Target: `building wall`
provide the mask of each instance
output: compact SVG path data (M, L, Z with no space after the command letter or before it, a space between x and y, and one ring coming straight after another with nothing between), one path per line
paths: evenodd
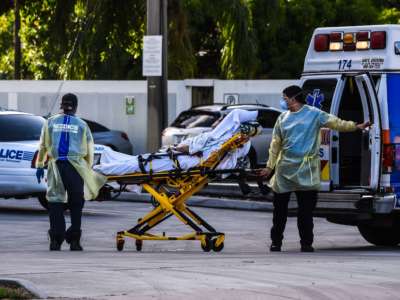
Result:
M59 105L62 95L69 92L77 94L79 100L78 115L86 119L98 122L111 129L126 131L134 147L134 154L146 152L147 138L147 81L12 81L4 81L0 82L0 106L43 116L59 112ZM278 107L282 89L288 85L297 83L297 80L240 80L234 81L206 79L199 80L191 79L190 80L174 81L168 81L168 105L169 124L181 111L191 108L191 101L192 87L199 87L203 86L214 87L214 103L225 102L233 94L238 103L260 103ZM131 115L126 114L126 96L135 97L135 113Z

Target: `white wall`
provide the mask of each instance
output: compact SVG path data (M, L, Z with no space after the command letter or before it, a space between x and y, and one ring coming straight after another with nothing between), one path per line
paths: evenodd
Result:
M299 83L299 80L226 80L214 80L214 103L225 103L226 95L235 95L238 99L238 103L258 103L273 106L279 108L279 101L282 95L282 91L285 87Z
M31 81L8 81L0 80L0 106L40 115L54 114L59 111L60 96L69 92L77 94L79 100L78 115L84 118L98 122L112 129L126 131L134 147L134 153L146 153L147 137L147 81ZM214 103L220 103L224 101L224 95L231 94L237 94L239 103L260 103L278 107L282 91L286 86L297 83L297 80L238 80L234 81L206 79L191 79L179 81L168 81L169 123L182 111L191 107L191 92L193 86L214 86ZM126 115L125 96L135 96L135 115Z

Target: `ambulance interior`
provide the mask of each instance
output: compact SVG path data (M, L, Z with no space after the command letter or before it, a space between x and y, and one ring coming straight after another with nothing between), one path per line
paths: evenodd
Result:
M338 161L339 165L339 187L358 186L368 185L370 156L368 149L368 145L369 139L368 135L364 134L360 131L354 132L339 132L339 147L338 151L339 157ZM357 123L365 122L362 102L359 90L353 77L347 77L340 101L338 113L338 117L344 120L351 120Z

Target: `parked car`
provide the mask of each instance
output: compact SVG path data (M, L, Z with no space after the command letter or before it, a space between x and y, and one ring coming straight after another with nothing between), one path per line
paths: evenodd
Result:
M46 182L46 175L40 184L37 182L35 164L38 149L42 126L45 121L43 117L20 112L3 110L0 109L0 198L13 198L20 199L24 198L37 197L40 203L43 207L47 208L47 202L45 195L47 187ZM95 145L95 164L100 158L101 154L106 147L102 145Z
M87 119L83 119L88 125L92 133L95 143L98 144L105 145L116 151L131 155L133 152L133 147L129 140L128 136L125 132L116 130L111 130L104 126L96 122Z
M252 145L248 157L250 166L254 168L258 166L265 165L268 158L268 150L272 135L272 130L281 112L280 110L266 105L258 104L240 104L234 105L216 104L206 105L196 106L179 114L169 127L164 130L162 134L162 145L165 146L178 143L187 138L212 130L212 126L234 109L242 109L252 111L258 111L258 116L257 120L263 128L261 134L251 139Z

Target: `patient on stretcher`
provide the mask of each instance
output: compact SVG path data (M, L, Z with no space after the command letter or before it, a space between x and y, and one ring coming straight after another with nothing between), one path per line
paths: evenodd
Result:
M257 117L257 111L248 111L236 109L228 114L212 131L204 133L194 137L188 138L175 147L171 147L152 154L150 153L134 156L124 154L108 149L103 152L101 158L99 165L94 166L94 170L105 175L122 175L136 173L153 173L178 169L183 170L187 170L200 164L208 158L213 152L218 150L222 144L231 138L239 129L241 124L247 122L255 121ZM235 168L239 159L245 157L250 149L250 141L240 148L230 151L219 164L216 169L230 169Z

